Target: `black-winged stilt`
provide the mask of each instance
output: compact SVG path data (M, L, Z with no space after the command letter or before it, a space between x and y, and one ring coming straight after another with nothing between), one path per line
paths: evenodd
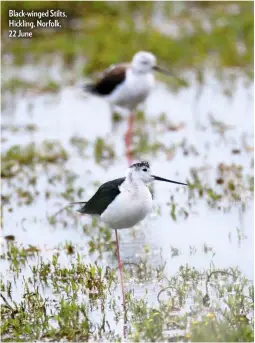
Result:
M129 149L131 142L132 129L134 120L134 116L133 112L136 107L145 100L155 83L153 71L157 71L166 74L171 75L168 71L158 66L156 58L151 52L140 51L135 54L131 62L132 63L123 63L111 66L107 69L95 83L86 84L84 88L87 92L103 97L112 105L113 105L128 109L130 112L128 124L128 129L125 136L126 145L128 149L128 155L130 154ZM128 156L130 162L132 156Z
M86 202L76 202L71 204L84 204L84 206L77 211L83 214L98 215L110 228L115 229L117 248L118 265L120 272L120 278L123 301L124 317L124 322L123 333L125 339L126 337L127 323L125 299L123 276L122 275L122 266L120 258L119 246L117 230L132 227L145 218L147 214L149 214L152 209L152 196L147 184L156 180L182 185L187 185L187 184L163 178L152 174L149 163L146 161L141 161L141 162L133 164L129 167L126 176L104 183L91 198L91 199Z
M156 180L182 185L187 185L186 183L178 182L152 175L149 163L146 160L132 165L128 169L126 177L119 178L105 183L100 187L90 200L83 202L84 206L77 211L83 214L99 215L102 221L108 225L111 229L122 229L132 227L145 218L152 210L152 196L147 184Z

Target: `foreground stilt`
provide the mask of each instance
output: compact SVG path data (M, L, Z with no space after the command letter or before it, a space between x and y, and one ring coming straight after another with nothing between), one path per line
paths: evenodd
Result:
M149 163L146 161L141 161L131 165L128 169L126 176L106 182L100 186L95 194L87 201L70 203L73 204L80 204L84 205L76 211L83 214L99 215L102 221L111 228L115 230L117 249L118 265L120 273L120 281L123 300L124 318L124 326L123 330L124 338L125 340L127 333L127 312L125 300L125 296L122 269L122 264L120 258L119 244L117 230L120 229L126 229L134 226L146 217L151 212L153 203L152 195L147 185L149 183L153 181L158 181L182 185L188 185L185 183L179 182L153 175ZM134 194L139 199L140 203L134 202Z

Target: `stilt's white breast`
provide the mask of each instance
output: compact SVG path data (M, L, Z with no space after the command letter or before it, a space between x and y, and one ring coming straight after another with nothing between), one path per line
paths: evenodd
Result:
M153 87L155 82L154 77L152 73L141 74L137 74L133 73L131 69L126 70L126 77L125 81L116 88L111 95L108 96L108 100L112 103L121 107L125 107L131 109L131 110L141 103L144 102L149 93Z
M101 219L112 229L122 229L131 227L135 225L146 217L146 215L150 213L152 209L152 197L148 187L144 184L137 186L138 185L125 188L120 193L101 215Z

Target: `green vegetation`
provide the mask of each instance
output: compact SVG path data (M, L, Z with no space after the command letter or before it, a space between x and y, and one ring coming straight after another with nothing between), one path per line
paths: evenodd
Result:
M69 267L64 267L60 262L60 255L65 254L64 250L53 254L50 260L43 259L36 248L25 249L10 242L6 252L1 255L2 260L8 259L17 279L23 275L21 299L15 301L15 283L1 280L1 297L3 301L1 313L1 325L2 341L13 339L20 341L35 340L56 340L63 339L67 341L108 339L119 342L120 336L113 328L121 325L120 309L114 296L118 282L116 270L109 267L103 270L98 264L84 264L82 255L72 252ZM139 300L134 297L131 292L127 292L127 313L131 326L128 335L131 341L157 341L166 339L168 330L179 331L171 337L175 341L181 340L202 341L253 341L253 321L252 317L253 309L253 285L236 269L199 271L186 265L180 267L177 274L168 279L164 275L164 266L155 273L149 273L140 274L142 270L150 269L147 261L137 267L132 265L124 266L126 278L131 271L133 277L138 283L155 277L158 284L157 291L158 306L150 306L146 294ZM110 319L106 314L109 305L114 314L115 319ZM96 324L91 321L91 312L97 313L98 319ZM20 267L22 265L30 269L29 273L24 276ZM191 309L185 307L192 303ZM186 313L181 313L184 308ZM51 295L47 296L49 290Z
M253 79L253 55L251 47L253 46L253 2L193 2L186 5L169 2L78 2L69 3L51 2L51 9L59 9L66 12L67 17L63 23L63 28L53 33L48 30L37 30L33 32L34 39L29 40L9 39L3 33L4 43L3 57L11 53L15 64L21 65L27 62L32 63L52 64L52 55L58 54L61 58L66 69L72 70L78 77L82 70L77 70L76 65L79 58L86 58L87 63L82 68L85 75L100 70L118 61L129 61L135 52L142 49L152 51L158 58L165 65L179 77L179 81L172 80L172 89L187 86L188 81L182 72L191 68L195 70L198 82L204 83L204 69L210 67L221 80L229 80L229 91L233 90L233 81L240 70L249 79ZM7 80L3 82L3 90L10 89L11 82L13 87L23 89L30 88L36 89L40 93L45 90L52 91L59 89L59 85L48 77L47 70L40 82L34 79L34 84L24 86L24 80ZM4 33L8 27L8 9L27 10L48 10L48 4L43 2L2 2L2 29ZM169 34L154 24L156 16L162 16L161 23L170 23L172 28ZM71 84L75 78L64 72L62 83ZM233 68L227 78L225 67ZM72 24L74 19L79 21L78 27ZM48 86L44 81L48 80Z
M34 143L28 144L27 146L23 147L19 145L16 145L10 148L6 153L2 155L1 176L3 178L8 178L12 177L16 175L23 170L24 166L53 163L58 163L67 160L67 154L58 142L54 142L44 141L42 145L37 148Z
M98 164L105 161L111 161L115 156L114 149L110 145L105 142L103 138L100 137L96 139L94 147L94 155L96 163L98 163Z
M65 100L62 91L77 85L83 78L95 78L99 71L118 61L129 61L137 50L150 50L157 56L159 62L173 73L173 78L162 78L174 93L191 86L190 71L199 85L195 101L201 96L208 71L221 82L222 93L230 98L241 78L247 87L253 80L253 2L204 2L118 2L88 1L50 2L36 1L5 2L1 3L2 17L2 105L3 119L12 119L2 125L2 163L1 226L3 230L1 245L1 341L122 341L123 310L113 231L101 224L98 218L89 218L76 213L76 206L68 206L69 202L87 200L104 180L111 179L110 171L125 164L123 133L126 129L126 118L115 112L112 118L114 134L86 137L86 123L94 113L82 113L79 119L82 130L70 132L67 140L49 140L41 118L36 111L37 101L52 107ZM155 166L163 161L170 165L173 178L180 179L179 171L185 164L187 188L169 187L164 200L154 211L162 220L159 225L151 220L149 230L155 225L156 233L150 241L136 228L120 235L122 250L129 341L236 342L254 342L254 286L234 262L224 269L218 268L214 258L217 246L208 241L188 246L187 264L183 264L183 246L177 246L174 239L180 223L184 222L189 232L196 229L191 222L199 213L199 204L210 214L235 215L228 233L228 239L241 245L249 234L242 227L245 216L252 205L254 188L253 165L253 147L248 144L248 137L244 131L240 137L236 127L228 124L228 118L218 118L217 113L204 113L203 127L192 133L199 136L199 145L190 140L191 129L188 122L179 122L178 113L172 118L171 110L156 117L149 117L142 110L136 113L131 150L134 159L148 159ZM32 40L8 39L8 9L45 11L48 7L66 12L68 17L60 30L34 30ZM154 246L154 237L158 237L162 224L165 235L171 230L173 241L167 242L163 234L159 244ZM210 154L215 156L223 146L227 151L223 160L212 163L207 158ZM204 269L193 267L193 258L209 260ZM70 122L76 104L70 104ZM157 203L161 196L151 187ZM174 272L168 266L174 262L178 264ZM49 248L44 240L48 233L50 240ZM46 138L40 143L37 139L37 134ZM162 254L163 246L167 251L166 256ZM193 110L189 99L190 115ZM133 247L133 240L139 243Z

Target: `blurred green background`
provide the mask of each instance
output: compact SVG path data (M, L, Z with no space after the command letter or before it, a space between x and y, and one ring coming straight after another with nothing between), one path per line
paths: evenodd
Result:
M28 61L36 63L43 62L52 63L52 55L60 55L64 62L66 67L72 67L81 56L86 62L81 70L81 74L90 73L104 68L113 63L120 61L129 61L135 52L141 50L148 50L154 53L166 66L180 75L184 71L191 68L196 70L198 80L203 83L203 72L205 67L211 67L219 77L223 78L222 72L224 67L230 67L245 74L249 78L253 78L253 2L244 1L236 2L205 1L197 2L190 1L184 2L100 2L80 2L72 1L68 2L16 1L12 2L2 2L2 57L11 54L13 63L19 65ZM35 10L58 9L67 13L67 18L61 21L63 27L55 31L48 29L33 29L33 39L8 39L8 9L25 10ZM185 87L185 77L180 85Z

